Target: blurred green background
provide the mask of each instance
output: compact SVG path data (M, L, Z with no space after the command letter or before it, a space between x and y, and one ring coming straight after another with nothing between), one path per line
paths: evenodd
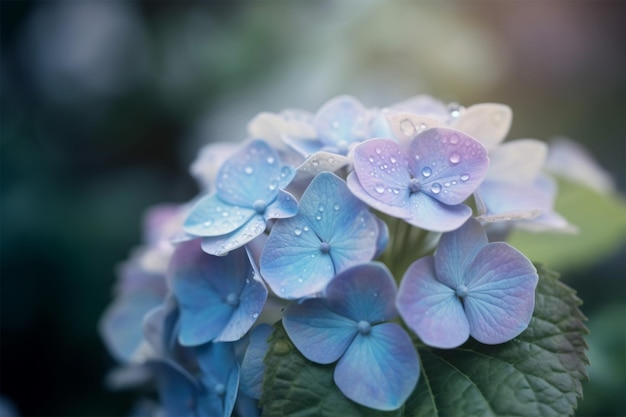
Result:
M0 394L12 401L21 416L98 416L127 415L133 406L133 393L106 391L102 381L114 364L97 335L97 320L111 299L115 268L140 241L143 210L159 202L187 202L198 190L187 169L201 145L218 140L244 140L247 122L258 112L298 107L314 111L333 95L352 94L368 106L383 106L422 93L467 105L480 102L501 102L511 106L515 115L509 138L569 136L588 148L595 159L615 178L617 191L609 196L579 191L573 207L562 200L557 206L568 219L585 223L573 253L545 254L584 300L583 311L588 317L591 372L579 416L626 415L626 260L623 195L626 188L626 1L472 2L311 1L127 2L117 1L1 1L0 99L1 307ZM589 231L596 231L594 245L585 244Z

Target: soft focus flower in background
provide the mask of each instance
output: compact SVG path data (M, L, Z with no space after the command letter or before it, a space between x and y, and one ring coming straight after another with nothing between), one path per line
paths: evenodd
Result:
M0 3L2 24L1 97L1 252L2 342L0 394L10 399L21 415L121 415L131 409L132 395L107 393L101 381L113 362L103 348L94 325L112 298L113 265L126 258L128 249L141 240L139 222L144 209L160 201L187 202L201 186L190 181L186 171L200 148L208 144L247 138L246 124L261 110L275 113L285 108L320 109L329 97L352 93L367 110L372 105L386 105L421 92L457 103L502 102L513 106L515 115L508 138L532 137L543 140L562 134L584 145L603 169L594 171L586 162L570 162L588 173L583 181L564 173L558 143L548 149L547 170L558 178L559 194L570 196L570 202L555 200L553 209L580 229L580 238L542 235L539 244L525 245L521 251L562 272L564 280L576 287L583 298L590 331L591 378L580 406L580 415L618 415L626 413L621 397L626 385L624 350L624 223L624 132L626 48L623 32L624 2L391 3L387 2L213 3L55 1ZM525 235L515 229L511 244L523 247ZM54 381L31 378L34 371L54 375ZM593 185L588 188L573 188L572 179ZM568 161L585 161L568 150ZM607 187L606 171L612 176L615 188Z

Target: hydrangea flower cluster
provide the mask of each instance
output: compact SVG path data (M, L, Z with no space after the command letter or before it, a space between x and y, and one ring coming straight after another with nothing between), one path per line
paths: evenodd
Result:
M503 143L513 118L509 107L499 104L479 104L465 108L421 96L383 108L368 108L351 96L340 96L323 105L315 114L300 110L260 114L248 124L249 138L239 145L214 143L203 149L191 168L203 193L189 204L156 208L147 214L145 244L121 267L115 300L104 315L100 327L105 342L122 366L110 376L115 387L153 383L159 395L154 414L206 416L257 415L263 384L268 337L280 321L292 343L308 361L333 367L334 383L347 399L377 410L396 410L404 404L420 379L420 359L414 343L446 349L462 346L470 337L483 344L499 344L513 339L528 327L533 311L538 274L534 266L521 252L499 239L514 227L568 231L572 228L553 208L555 185L543 171L547 150L541 141L526 139Z

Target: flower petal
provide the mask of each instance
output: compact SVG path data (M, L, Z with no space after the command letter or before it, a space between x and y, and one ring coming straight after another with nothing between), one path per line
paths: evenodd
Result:
M345 317L330 310L325 300L321 299L309 299L299 303L293 302L286 307L283 317L283 324L289 337L296 347L307 359L320 364L328 364L336 361L346 350L357 333L357 323Z
M468 107L458 118L453 125L454 128L462 131L477 139L488 149L492 149L502 142L508 133L512 122L512 110L507 106L502 104L492 103L480 103Z
M267 299L268 291L262 282L254 278L249 274L239 298L239 305L234 310L230 319L219 336L213 342L230 342L239 340L244 336L256 321L262 310Z
M302 216L296 216L276 223L273 228L261 255L260 264L260 271L262 276L271 289L281 298L294 299L312 295L321 291L335 274L335 269L329 254L320 252L320 240Z
M221 200L232 205L251 208L256 201L262 201L268 204L276 197L279 185L283 180L284 176L278 154L264 140L253 140L248 142L237 152L224 162L218 173L216 180L217 193Z
M342 142L347 145L353 142L358 142L369 138L369 119L367 110L358 100L350 96L339 96L327 102L319 109L314 118L313 122L321 142L327 146L335 146L342 147Z
M319 151L308 157L301 165L297 167L298 176L304 178L304 177L311 178L322 172L326 171L333 172L345 166L350 162L347 157L333 153L323 151Z
M456 288L464 283L463 278L464 271L469 267L479 250L489 243L484 230L478 221L470 218L465 224L458 229L448 233L444 233L441 237L435 255L435 267L437 279L441 282L452 288Z
M535 296L534 291L538 281L538 276L535 268L529 260L521 253L506 243L502 242L494 242L483 247L465 273L465 282L469 292L464 301L465 311L469 321L471 335L480 342L488 344L497 344L510 340L522 332L529 324L534 307Z
M385 323L373 327L368 335L358 334L336 366L334 374L335 383L345 396L358 403L379 410L394 410L402 406L417 384L420 371L418 357L411 340L404 330L396 323Z
M419 192L411 195L411 207L412 211L410 217L404 219L409 223L429 231L442 232L453 230L459 227L471 216L472 212L471 208L465 204L451 205L444 204L424 193Z
M393 319L398 315L395 307L396 285L390 272L384 264L376 262L372 262L352 267L338 274L328 285L326 289L326 297L329 306L333 311L357 322L364 320L372 324L379 323Z
M399 144L389 139L370 139L356 146L353 155L354 172L358 178L358 183L367 194L385 206L398 207L403 208L408 206L408 202L410 174L408 170L407 159Z
M541 172L547 160L548 146L543 142L532 139L522 139L505 143L490 152L490 166L485 181L494 181L517 185L525 185L532 184Z
M260 324L252 329L250 333L250 340L242 361L240 373L241 387L242 392L254 398L259 399L262 394L262 388L265 369L264 358L268 348L267 340L273 331L272 325L264 324Z
M399 141L404 146L408 145L418 133L427 129L435 127L441 127L445 126L445 122L425 115L408 113L404 112L400 112L387 115L387 121L394 135ZM448 113L446 109L445 113L447 117Z
M293 195L283 190L279 190L277 197L271 204L266 207L264 215L264 219L267 220L275 218L286 218L294 216L298 211L298 203Z
M213 237L204 237L202 240L202 249L209 254L220 256L243 246L264 232L266 228L266 223L263 216L258 214L253 216L250 220L241 227L233 232L225 235Z
M424 343L439 348L453 348L459 346L468 339L470 331L469 324L461 303L451 288L443 284L436 279L433 257L426 257L418 260L411 265L403 277L398 292L396 306L405 323L417 334Z
M184 231L195 236L220 236L232 232L240 227L252 218L255 213L254 209L235 206L221 200L215 193L201 198L192 208L183 225Z
M475 139L462 132L446 128L432 128L424 131L417 135L411 144L409 153L414 157L408 158L410 174L420 182L420 190L445 204L452 205L461 203L467 199L481 183L487 171L489 164L489 160L486 149Z
M392 216L400 218L405 218L410 217L411 213L409 204L403 204L403 206L391 206L372 197L364 188L361 184L355 172L353 170L347 177L347 184L352 194L371 207L377 210Z

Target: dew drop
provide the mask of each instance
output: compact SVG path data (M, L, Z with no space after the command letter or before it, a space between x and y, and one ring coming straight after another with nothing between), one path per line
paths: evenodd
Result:
M325 209L326 208L322 205L321 204L318 208L318 211L323 212Z
M294 235L299 236L302 234L302 230L298 228L297 228L295 229L294 230Z
M319 165L319 161L317 159L313 159L311 162L314 167L317 167Z
M380 194L384 193L385 189L385 187L381 184L377 184L375 187L375 191Z
M321 221L322 217L321 215L317 215L315 218L317 219L315 220Z
M258 318L259 314L257 313L253 313L252 316L254 319Z
M419 131L423 131L423 130L427 129L428 126L424 123L420 123L419 127Z
M214 222L210 219L209 219L202 223L203 228L204 227L210 227L213 223Z
M382 153L382 149L377 147L376 149L375 147L375 151L377 155L378 154L380 155Z
M461 155L457 152L452 152L449 157L449 161L453 164L457 164L459 163L461 159Z
M368 159L370 163L372 163L376 160L372 157L369 157Z
M431 176L432 172L432 169L429 167L425 167L421 170L421 174L425 177L427 178Z
M253 168L251 166L247 166L244 168L244 172L247 174L252 174L253 172Z
M456 144L455 145L459 143L460 139L458 135L457 134L453 134L450 138L451 145L452 144Z
M303 229L304 233L305 232L309 231L309 227L308 226L304 226Z
M268 156L266 160L268 164L273 164L275 162L275 158L272 156Z
M469 180L470 176L469 174L462 174L460 177L461 181L465 182Z
M407 136L409 136L415 133L415 126L412 121L408 119L403 119L400 124L400 128L403 134Z
M393 156L390 157L390 162L394 164L397 163L397 159Z
M433 183L431 186L431 190L434 194L438 194L440 193L442 188L441 184L437 183Z
M341 208L340 207L339 204L335 203L333 207L334 210L337 211Z

